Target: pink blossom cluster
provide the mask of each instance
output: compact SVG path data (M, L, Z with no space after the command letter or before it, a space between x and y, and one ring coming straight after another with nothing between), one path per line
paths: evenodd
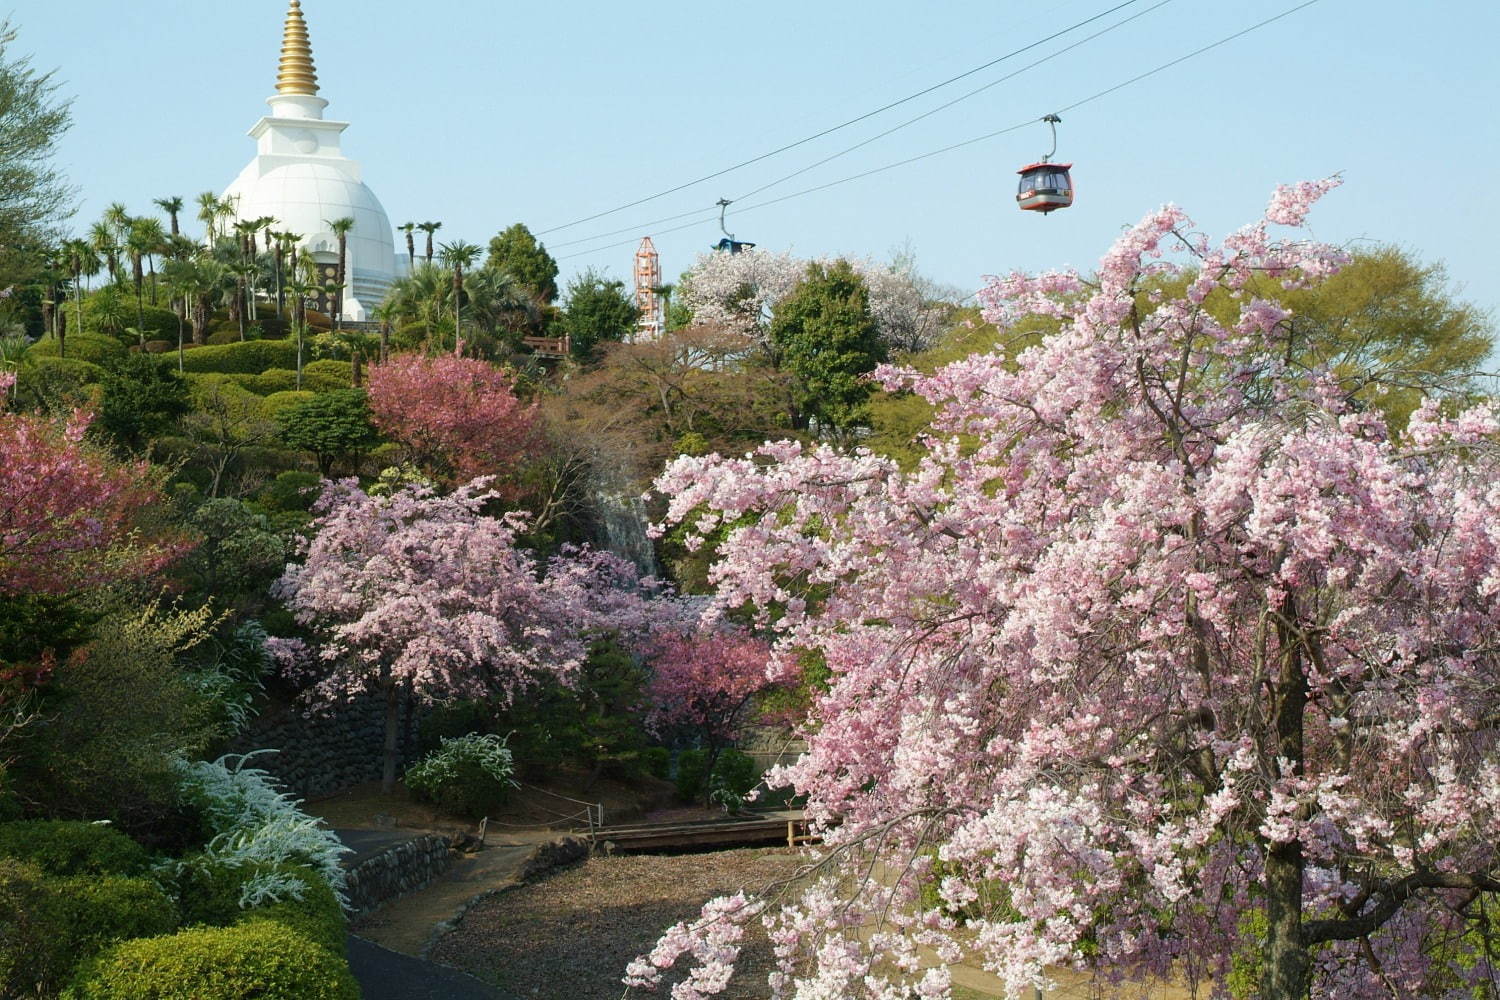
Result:
M492 697L505 701L544 675L570 683L584 654L587 637L595 632L632 627L644 632L644 597L618 585L635 576L618 558L584 549L552 559L544 574L531 553L515 543L524 515L491 516L482 511L492 496L478 479L445 495L423 485L407 486L386 497L368 495L351 480L330 484L316 506L319 515L302 564L289 566L275 590L300 623L318 634L322 671L313 693L323 702L339 700L366 687L404 680L423 698ZM299 651L284 643L276 651L295 658Z
M776 776L808 796L807 814L824 836L829 878L764 914L777 953L776 997L950 995L915 952L979 964L1019 991L1064 965L1093 972L1101 983L1183 977L1223 996L1234 956L1256 952L1244 918L1268 904L1274 872L1294 871L1313 997L1363 999L1467 988L1493 973L1461 935L1468 903L1495 888L1500 857L1500 459L1494 410L1423 407L1404 431L1356 408L1333 380L1287 370L1285 309L1243 293L1257 274L1297 285L1334 272L1344 255L1318 242L1271 240L1268 224L1297 224L1333 180L1279 190L1265 218L1211 245L1175 206L1151 214L1117 240L1094 275L998 278L982 295L987 318L1002 325L1033 312L1061 318L1059 330L1016 357L973 356L929 375L886 368L880 378L924 396L936 410L926 456L909 472L872 453L772 442L745 458L680 458L657 480L672 523L703 540L727 524L711 572L720 606L758 609L757 626L774 635L773 669L793 672L801 650L818 650L832 676L804 729L809 752ZM687 955L709 932L701 922L674 932L668 952ZM1161 295L1163 273L1184 278L1183 294ZM1212 292L1237 306L1237 316L1204 307Z
M538 406L524 404L515 396L513 376L498 367L478 359L446 356L431 358L406 353L370 369L368 390L372 419L381 432L405 445L422 466L450 483L464 482L476 477L508 472L535 443L538 427Z
M120 463L83 440L93 413L79 409L63 422L0 409L0 595L29 592L51 594L150 575L165 566L187 546L183 539L160 533L147 534L140 531L141 515L161 500L149 466L144 462ZM0 400L16 382L14 372L0 372Z
M710 743L718 744L735 735L751 697L769 687L768 666L770 651L766 642L737 627L688 619L686 629L669 624L656 630L648 649L651 677L647 692L651 707L647 723L659 731L670 726L687 726L701 733Z

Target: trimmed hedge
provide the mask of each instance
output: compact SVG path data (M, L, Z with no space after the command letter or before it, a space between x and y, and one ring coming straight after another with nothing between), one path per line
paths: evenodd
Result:
M254 340L219 345L197 346L185 351L184 370L191 372L210 372L256 374L275 368L294 368L296 364L296 344L288 341Z
M360 991L345 960L281 924L267 920L251 920L233 927L188 929L169 936L125 941L84 966L67 995L74 1000L245 1000L360 1000Z
M186 866L178 876L177 887L184 924L202 924L220 927L242 923L248 920L270 920L284 925L339 956L345 955L346 923L342 909L332 890L308 868L291 865L253 865L230 867L202 859ZM303 884L302 898L268 903L247 909L239 905L243 885L254 877L268 874L286 876Z
M288 390L275 392L265 397L268 415L274 416L290 407L298 405L315 398L316 393L310 390Z
M78 964L118 941L170 933L177 925L177 908L148 878L91 875L54 878L44 875L36 865L5 858L0 861L0 994L6 997L32 995L51 996L70 978Z
M148 854L139 844L109 825L76 821L27 820L0 823L0 855L35 863L48 873L56 875L134 875L145 871L149 863Z
M120 332L114 336L102 329L98 314L99 294L92 295L84 301L84 326L85 332L115 339L124 344L135 345L140 341L138 335L126 331L126 327L133 328L138 326L134 293L132 289L119 295L118 307L122 315L123 322ZM140 318L144 323L138 325L144 332L146 340L169 340L175 343L179 326L176 314L169 309L159 305L153 306L147 301L142 306ZM144 289L146 298L149 299L149 285Z
M123 359L128 353L127 348L119 341L107 335L87 333L71 333L65 337L66 359L83 361L107 367ZM58 343L55 337L45 337L32 344L23 356L29 361L45 358L60 358Z
M353 367L352 362L334 359L320 359L304 365L304 377L311 375L337 383L338 387L347 388L352 387L353 375Z

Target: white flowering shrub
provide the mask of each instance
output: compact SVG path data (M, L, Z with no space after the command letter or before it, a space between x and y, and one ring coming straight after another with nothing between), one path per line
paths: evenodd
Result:
M431 802L448 811L467 816L486 815L488 810L504 802L513 786L514 760L504 736L472 733L453 738L442 738L440 747L406 770L405 779L408 789L418 797Z
M214 835L200 856L182 864L235 868L252 867L264 869L287 864L309 868L327 883L342 905L346 905L346 877L338 859L349 850L326 828L298 808L300 802L278 788L275 779L262 770L245 766L252 755L227 755L211 762L178 760L176 764L185 796L200 810ZM241 889L240 906L245 907L302 898L303 884L293 876L262 870L247 880Z

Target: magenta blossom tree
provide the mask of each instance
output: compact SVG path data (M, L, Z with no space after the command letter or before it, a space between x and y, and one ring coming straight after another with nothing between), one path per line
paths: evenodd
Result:
M1245 292L1256 274L1297 286L1334 272L1343 255L1327 246L1272 237L1272 225L1297 226L1331 181L1279 188L1264 219L1212 245L1171 205L1125 232L1090 279L1070 272L994 279L982 295L986 317L1002 326L1029 313L1057 317L1059 331L1015 357L975 356L927 376L888 369L885 384L922 394L937 411L927 454L910 473L873 454L771 443L745 459L681 458L658 480L675 521L705 537L728 524L713 570L721 605L759 607L787 670L800 650L820 650L832 675L805 731L810 751L780 776L800 789L825 840L822 875L786 905L742 896L720 901L630 966L627 982L651 986L678 959L697 961L677 1000L720 992L737 949L736 925L758 913L770 928L779 966L772 983L776 997L950 997L949 962L984 966L1020 994L1061 966L1093 973L1101 984L1175 978L1210 993L1282 1000L1495 995L1500 785L1500 468L1495 410L1425 404L1400 433L1357 405L1333 374L1290 369L1285 309Z
M408 685L417 698L489 698L505 702L544 676L570 683L582 660L588 635L595 629L640 620L639 597L614 587L628 571L612 556L584 551L554 559L544 577L531 553L516 544L516 533L524 527L523 515L487 516L481 510L491 496L480 479L443 496L424 486L409 486L387 497L370 496L350 481L330 484L320 500L304 564L289 566L275 589L298 621L319 636L319 678L308 692L315 703L332 703L373 688L385 697L384 790L394 787L399 690ZM277 653L293 663L305 655L286 644L277 644Z
M650 681L646 692L651 705L646 722L657 731L676 727L694 732L708 751L704 774L711 775L718 756L742 728L751 698L770 687L767 671L770 650L766 642L737 627L700 621L697 616L683 616L682 622L659 629L649 647Z

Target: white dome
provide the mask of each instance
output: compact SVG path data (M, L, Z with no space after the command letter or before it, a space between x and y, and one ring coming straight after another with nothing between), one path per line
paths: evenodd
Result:
M224 194L235 202L237 218L275 217L277 229L303 235L301 246L327 260L336 257L339 242L327 221L347 217L356 220L347 237L347 264L350 278L346 292L346 316L351 319L363 319L379 301L395 276L393 231L383 207L369 187L333 163L295 162L281 164L260 175L257 161L252 161Z

